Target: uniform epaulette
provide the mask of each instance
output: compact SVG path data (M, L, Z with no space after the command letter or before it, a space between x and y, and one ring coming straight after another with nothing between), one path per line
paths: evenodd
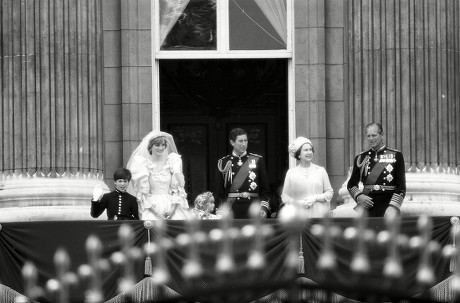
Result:
M223 157L218 160L224 160L226 158L230 157L230 155L227 155Z
M395 152L402 152L396 149L387 147L387 149Z
M363 150L365 151L361 151L358 155L360 155L365 154L369 152L369 150Z
M249 153L250 155L262 158L263 156L253 153Z

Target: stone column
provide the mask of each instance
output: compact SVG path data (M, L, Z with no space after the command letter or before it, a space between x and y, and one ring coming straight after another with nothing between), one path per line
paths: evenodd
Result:
M0 8L1 39L0 44L0 112L1 116L0 131L2 135L0 142L0 209L0 221L14 221L56 219L89 218L90 199L94 185L100 183L107 189L103 182L102 94L103 90L102 69L101 1L56 0L40 1L29 0L25 1L2 1Z
M357 1L349 0L348 5L348 116L349 160L352 164L353 157L367 147L364 136L364 126L371 121L383 122L386 145L402 151L405 158L407 170L407 195L402 209L403 215L417 215L424 213L431 215L458 215L460 211L460 178L459 174L460 138L460 0L439 1L435 0L419 1L399 0L363 0ZM343 186L340 193L346 203L352 200ZM339 207L335 212L344 214L349 207Z

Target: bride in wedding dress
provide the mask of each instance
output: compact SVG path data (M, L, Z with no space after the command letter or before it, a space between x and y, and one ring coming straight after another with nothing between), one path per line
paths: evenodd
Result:
M182 170L182 161L181 157L177 152L173 137L169 134L165 132L154 130L144 137L140 144L133 152L128 162L127 167L132 173L132 179L129 191L138 198L139 210L139 218L142 220L153 220L164 219L183 220L189 218L187 195L184 189L185 182Z

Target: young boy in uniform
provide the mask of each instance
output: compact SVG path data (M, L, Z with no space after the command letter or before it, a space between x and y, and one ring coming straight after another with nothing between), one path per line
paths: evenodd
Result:
M115 171L114 176L115 190L109 193L102 195L102 190L101 186L96 186L93 192L93 197L91 201L91 216L95 218L99 217L107 208L107 214L108 220L139 220L137 199L126 191L131 178L131 173L128 169L120 168Z

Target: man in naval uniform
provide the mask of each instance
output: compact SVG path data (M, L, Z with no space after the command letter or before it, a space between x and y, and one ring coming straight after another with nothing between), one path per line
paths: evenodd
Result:
M383 130L380 123L371 123L366 126L366 136L370 149L361 153L355 157L352 172L349 180L347 186L348 191L357 204L367 209L369 217L378 217L395 215L399 215L400 211L406 192L405 163L402 153L396 150L386 147L383 141ZM361 181L363 185L362 192L358 186Z
M229 141L233 148L232 153L218 160L216 199L218 207L226 203L231 207L235 219L249 218L249 208L252 202L257 201L261 204L260 216L264 218L268 217L270 212L269 199L270 190L264 160L260 155L247 152L248 140L247 134L242 128L235 128L229 132Z

